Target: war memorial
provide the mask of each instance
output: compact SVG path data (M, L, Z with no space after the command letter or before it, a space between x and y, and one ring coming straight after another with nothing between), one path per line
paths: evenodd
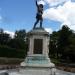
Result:
M51 62L50 58L48 57L49 51L49 38L50 40L49 34L42 25L43 19L42 15L43 13L43 4L39 4L38 6L37 0L36 0L35 4L36 2L37 11L36 18L36 22L34 24L33 28L27 33L28 41L29 44L28 45L29 51L28 49L27 55L23 62L20 63L20 67L13 70L6 70L0 73L0 75L71 75L73 74L63 72L58 70L56 70L55 65L55 64ZM39 26L40 27L37 26L38 24Z
M49 47L49 33L46 31L45 30L42 26L43 18L42 19L43 9L43 5L42 4L38 5L36 0L37 12L36 19L36 23L35 21L34 26L32 30L28 32L27 36L28 34L29 44L29 50L26 58L24 62L21 63L21 66L25 67L25 69L30 69L34 70L34 75L36 75L37 72L39 75L51 75L49 74L54 75L55 75L55 65L52 63L51 62L49 57L48 56L49 50L48 45ZM40 23L40 26L39 27L35 27L39 24L37 23ZM45 70L45 72L42 71Z

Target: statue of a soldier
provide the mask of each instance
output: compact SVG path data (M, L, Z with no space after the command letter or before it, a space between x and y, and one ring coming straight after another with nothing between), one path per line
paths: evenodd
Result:
M43 12L43 4L39 4L38 5L37 0L36 1L37 10L36 19L36 23L35 21L33 29L35 29L37 24L40 22L40 28L42 28L42 24L43 20L42 16Z

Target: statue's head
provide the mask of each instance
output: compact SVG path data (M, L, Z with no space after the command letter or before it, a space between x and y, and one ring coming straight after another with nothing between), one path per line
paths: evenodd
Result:
M39 4L40 7L43 8L43 4Z

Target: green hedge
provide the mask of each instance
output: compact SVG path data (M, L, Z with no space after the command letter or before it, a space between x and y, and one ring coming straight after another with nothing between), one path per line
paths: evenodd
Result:
M0 57L4 57L15 58L25 58L26 54L26 50L25 50L17 49L19 50L12 48L11 48L7 46L1 46L0 44Z

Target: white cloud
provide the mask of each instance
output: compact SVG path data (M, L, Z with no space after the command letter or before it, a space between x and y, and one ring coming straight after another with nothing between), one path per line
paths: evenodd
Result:
M47 19L48 19L60 22L62 26L64 24L65 24L69 26L71 29L75 30L75 2L73 2L69 0L62 5L64 6L59 5L58 7L54 8L55 7L50 8L50 7L44 11L43 17ZM52 0L52 1L53 1L54 0ZM58 1L59 0L57 0L57 1Z
M13 38L14 38L14 34L16 33L9 31L4 31L4 33L6 33L10 34L10 37Z
M53 31L51 28L45 28L45 30L51 34Z
M66 21L67 20L66 17L67 15L65 15L63 14L63 11L60 11L60 8L58 8L56 9L56 8L50 8L44 11L43 17L51 20L59 21L60 22ZM61 13L60 13L61 12ZM62 15L61 15L62 14Z
M64 2L69 1L67 0L43 0L48 4L50 5L48 6L55 6Z
M41 4L45 5L46 3L42 0L41 0L37 2L39 3L37 4Z

